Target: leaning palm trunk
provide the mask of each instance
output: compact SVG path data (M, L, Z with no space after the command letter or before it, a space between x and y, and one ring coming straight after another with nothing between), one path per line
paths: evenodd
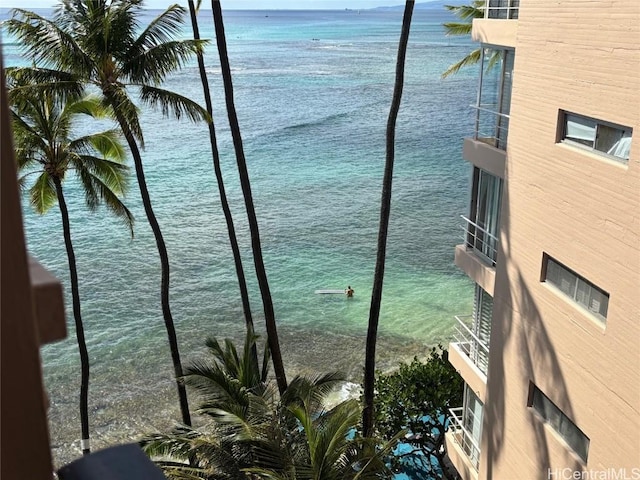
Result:
M212 9L217 45L220 58L225 94L225 98L239 173L250 229L254 263L264 309L266 327L268 338L268 343L272 358L275 373L280 394L284 393L287 387L287 383L280 349L274 310L267 277L262 255L258 224L252 197L250 182L244 154L239 125L234 103L233 88L225 36L221 5L219 0L212 0Z
M201 51L197 53L198 66L203 89L206 109L212 120L208 124L214 169L218 186L220 200L226 223L236 271L236 275L238 279L247 332L250 336L254 336L254 328L250 306L248 290L241 257L232 216L227 199L221 167L213 117L213 112L209 86L205 68L203 55ZM200 39L196 10L193 0L188 0L188 2L195 41ZM257 349L254 342L252 349L252 355L256 364L258 363Z
M394 158L395 126L400 105L404 81L404 65L413 9L415 0L407 0L406 2L397 59L394 92L387 124L386 137L386 158L383 182L376 265L373 286L366 344L364 386L363 434L368 437L373 435L375 366L375 354L385 266L387 233L390 215Z
M175 328L170 308L169 298L170 270L168 254L161 230L151 204L150 196L147 188L141 155L138 146L126 120L118 111L116 100L104 92L107 101L113 110L124 135L133 157L136 175L146 216L155 238L161 263L161 303L164 321L167 332L173 364L183 424L191 426L191 421L185 386L182 381L183 374Z
M82 438L81 443L82 453L85 455L90 453L90 442L88 412L88 394L90 370L88 352L85 339L84 330L81 312L77 270L75 255L71 239L69 218L68 211L64 197L60 178L56 176L52 176L61 213L64 237L69 267L72 298L72 303L75 325L77 341L80 355L81 371L80 412Z

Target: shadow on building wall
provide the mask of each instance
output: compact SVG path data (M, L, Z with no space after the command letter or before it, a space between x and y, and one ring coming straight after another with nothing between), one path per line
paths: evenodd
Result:
M530 288L539 280L540 270L524 273L512 260L511 220L521 212L512 211L508 178L506 171L502 202L501 229L496 275L494 310L499 309L499 314L494 316L491 335L490 367L483 425L483 444L485 450L486 479L499 479L504 478L501 462L505 449L509 449L510 460L520 457L523 473L535 469L540 473L540 479L555 478L548 473L550 468L568 468L574 471L582 470L582 466L576 458L571 465L551 465L552 457L549 436L555 434L527 404L529 393L529 383L546 386L542 390L552 395L554 403L570 418L574 418L572 405L566 388L565 379L554 345L545 325L555 320L551 318L543 319ZM534 436L526 434L521 438L514 438L513 433L527 432L518 425L508 422L520 422L519 412L524 412L524 418ZM541 269L542 255L542 251L530 253L539 256ZM508 351L508 357L503 356L503 351Z

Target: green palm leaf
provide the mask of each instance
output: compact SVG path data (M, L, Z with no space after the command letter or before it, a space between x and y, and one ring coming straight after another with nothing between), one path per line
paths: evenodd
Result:
M93 63L73 37L72 35L59 26L60 22L59 18L55 20L50 20L30 11L19 9L14 9L12 18L6 21L7 30L17 38L25 54L37 64L54 67L63 72L72 70L68 67L73 66L74 74L89 75L93 67Z
M452 12L459 18L463 20L471 20L474 18L483 18L484 14L485 0L473 0L470 5L458 5L460 6L445 5L445 9L446 9Z
M110 162L114 164L113 168L118 168L128 171L128 167L123 164L126 158L126 151L123 147L121 141L122 136L120 129L112 129L101 132L84 136L73 140L70 144L70 148L78 152L88 153L96 151L101 152L105 159L112 159ZM126 193L126 189L119 188L118 185L114 185L115 193Z
M117 193L124 193L127 189L128 178L125 173L129 169L124 165L97 157L83 155L79 157L81 166L78 170L79 176L84 187L86 203L90 206L102 203L118 218L122 219L124 224L129 228L132 238L134 234L133 228L134 222L133 215L119 197Z
M170 91L147 85L140 85L141 100L145 103L153 107L159 107L164 116L172 115L179 119L185 116L192 121L197 121L204 120L210 122L210 117L206 110L198 104L186 97Z
M456 36L460 36L471 35L473 19L484 17L485 0L471 0L470 4L457 6L445 5L446 9L454 13L462 22L448 22L443 24L447 35ZM448 67L446 71L442 73L441 78L445 78L456 73L463 67L477 64L481 58L480 49L476 49L459 61Z
M481 55L481 50L478 48L470 53L462 59L449 67L448 67L446 71L442 73L441 77L444 78L456 73L463 67L477 64L479 62Z
M34 183L30 190L30 197L31 203L37 213L42 214L46 213L57 201L55 186L51 177L47 172L42 172Z
M185 8L175 4L170 6L163 12L153 20L149 24L137 38L132 46L131 51L141 53L164 43L172 42L174 38L180 34L183 23L183 17L186 12Z
M390 474L385 462L397 440L382 444L377 440L353 435L360 421L361 409L359 402L354 399L339 403L328 411L325 407L326 395L345 379L341 373L329 373L308 377L299 376L294 378L280 398L273 382L261 390L249 387L248 379L255 379L255 374L246 377L247 362L255 372L255 357L249 354L256 337L247 334L242 356L231 341L208 338L206 342L210 358L205 361L196 361L189 365L184 380L188 387L196 388L203 400L199 408L212 422L197 429L179 429L169 434L148 436L142 443L143 448L154 458L170 479L195 478L214 478L255 480L259 478L286 479L366 480L384 478Z
M442 24L446 30L446 36L470 35L472 31L472 25L469 23L450 22Z
M163 82L167 75L185 65L193 55L199 51L208 42L204 40L183 40L177 41L165 42L144 50L135 56L128 58L122 66L122 70L123 76L130 79L131 83L137 83L157 85Z
M20 99L37 97L43 95L54 95L63 102L69 102L81 98L84 94L84 86L79 82L75 76L67 73L49 69L32 67L12 67L6 69L9 93L12 103Z

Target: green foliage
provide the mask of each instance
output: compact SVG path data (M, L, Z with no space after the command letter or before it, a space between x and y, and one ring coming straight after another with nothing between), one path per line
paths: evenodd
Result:
M445 8L455 14L462 22L449 22L443 24L447 35L458 36L462 36L471 35L472 27L472 22L474 18L482 18L484 15L485 0L472 0L469 5L454 6L446 5ZM456 73L463 67L477 64L480 58L480 49L478 48L471 52L459 61L448 67L446 71L442 73L441 77L444 78Z
M22 188L28 188L32 206L39 214L44 214L58 201L55 182L63 184L69 172L74 172L83 187L87 207L92 211L103 202L113 214L123 220L133 233L133 216L120 199L128 190L129 168L124 164L125 156L119 131L111 129L78 137L74 136L74 126L83 117L98 119L108 118L111 113L110 109L104 107L98 98L91 96L81 96L56 89L44 89L41 84L33 83L34 78L22 75L20 70L8 69L7 74L8 86L17 161L21 176L19 181Z
M296 376L279 399L274 384L262 381L256 358L249 353L255 344L255 337L247 335L241 356L231 341L219 342L213 338L206 340L211 358L194 363L186 367L185 384L197 390L201 397L199 412L210 421L197 429L182 427L168 434L158 434L146 437L141 443L144 449L171 479L319 479L328 480L389 478L390 474L384 460L395 444L397 438L392 436L390 441L383 444L377 440L354 435L361 415L360 404L355 400L348 400L328 409L325 404L326 395L345 379L339 373L328 373L311 378Z
M139 92L143 103L160 108L164 115L185 116L192 120L211 120L206 111L188 98L160 88L167 75L183 67L195 53L200 51L207 42L203 40L175 40L181 31L185 9L178 5L172 5L155 18L140 33L139 18L143 11L143 2L139 0L61 0L52 19L48 19L28 10L12 9L12 18L6 22L7 30L18 39L26 57L32 59L35 66L22 68L23 74L36 79L42 84L53 85L61 80L66 83L55 88L65 88L70 92L76 91L84 85L92 84L100 90L106 103L112 105L123 130L132 133L142 146L144 142L138 118L138 109L128 94L132 86Z
M461 406L463 401L463 380L448 361L448 352L440 347L432 349L426 361L422 362L416 358L409 364L401 364L397 371L387 374L378 374L375 386L377 394L375 416L377 430L383 438L392 438L400 429L407 429L411 434L400 440L413 450L420 451L424 456L423 468L428 478L455 478L449 474L443 449L445 428L445 419L448 414L448 409Z

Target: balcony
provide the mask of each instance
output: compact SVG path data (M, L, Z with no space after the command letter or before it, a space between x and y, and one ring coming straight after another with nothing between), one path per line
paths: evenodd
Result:
M489 349L489 345L484 341L472 330L475 322L473 314L465 316L455 316L457 323L454 334L455 341L458 347L484 375L486 377L488 369Z
M468 389L472 391L479 401L483 401L486 396L486 389L489 360L489 342L491 327L491 316L492 308L488 305L482 306L476 297L476 305L473 315L463 316L456 316L457 325L453 335L454 341L449 344L449 361L463 379ZM491 298L485 291L485 297ZM483 290L478 285L476 290Z
M476 104L472 107L476 110L475 120L474 139L501 150L506 150L507 145L514 59L514 51L510 49L499 49L483 46L481 50L479 86Z
M481 139L476 139L469 137L464 139L463 148L463 158L475 166L501 179L504 179L506 166L506 152L488 144Z
M474 135L473 139L502 150L506 150L509 125L509 115L498 111L499 107L495 105L486 105L474 106L476 113Z
M455 466L458 472L462 474L465 470L469 470L465 466L469 465L475 470L474 475L477 479L477 473L480 457L480 448L468 426L473 425L475 419L472 411L461 407L448 410L450 413L449 434L455 448L460 450L465 456L461 459L456 459L448 445L447 451ZM462 460L462 466L455 460ZM473 475L463 475L467 479Z
M461 217L465 223L461 227L464 233L462 238L468 248L483 261L493 268L495 268L497 257L497 253L498 237L463 215Z

